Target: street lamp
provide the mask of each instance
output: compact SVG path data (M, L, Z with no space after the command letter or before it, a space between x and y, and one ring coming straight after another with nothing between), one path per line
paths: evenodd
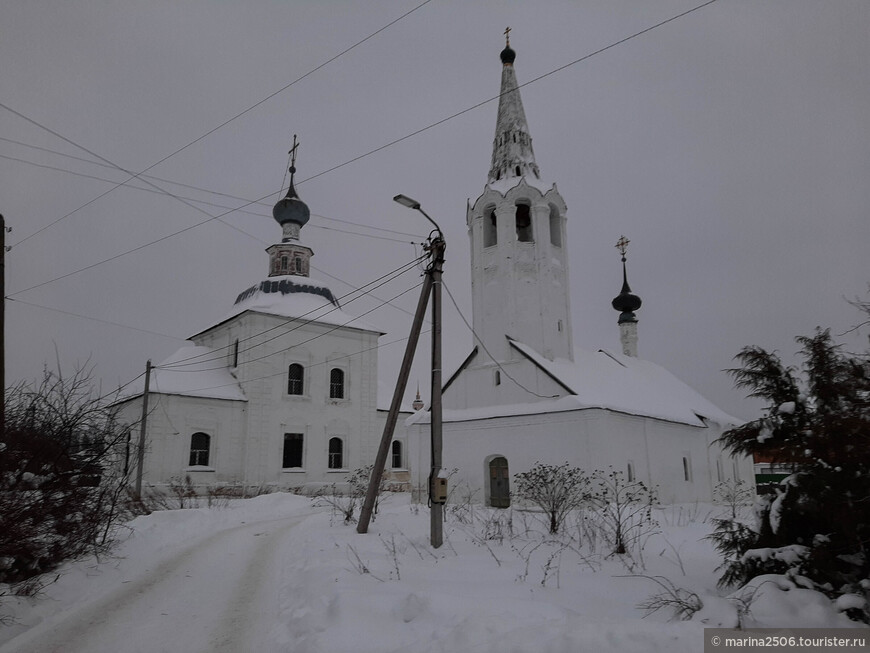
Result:
M431 428L431 466L428 489L430 502L430 541L434 548L440 547L443 541L443 504L446 499L446 488L441 485L444 481L440 477L442 461L442 404L441 390L442 386L441 337L442 324L441 315L441 278L444 259L445 243L440 227L422 208L419 202L400 193L394 197L394 201L404 206L418 211L434 225L437 235L429 241L428 250L432 257L432 262L425 272L431 280L432 308L432 354L430 418Z
M421 207L419 202L401 194L394 197L394 201L423 214L435 227L436 234L429 237L429 242L424 246L428 256L432 259L426 270L424 281L387 418L358 523L357 533L366 533L372 516L389 449L416 348L430 294L432 298L432 317L431 428L431 469L429 481L430 515L430 542L434 549L443 544L443 504L446 499L446 481L440 477L442 461L441 352L441 279L445 248L445 242L440 227Z
M394 201L408 208L419 211L425 217L433 224L438 232L438 237L443 241L443 235L439 226L422 208L420 203L413 199L400 193L393 198Z

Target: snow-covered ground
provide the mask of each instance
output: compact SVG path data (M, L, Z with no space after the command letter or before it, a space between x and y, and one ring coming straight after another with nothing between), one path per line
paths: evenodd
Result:
M416 652L510 652L643 651L695 652L703 648L703 627L736 625L738 601L723 597L715 590L717 557L705 537L712 529L704 519L721 508L710 506L674 506L655 511L659 526L646 542L642 569L608 553L602 543L593 539L546 541L535 513L516 510L495 511L467 505L446 510L444 546L434 551L429 545L429 509L411 504L409 495L387 495L367 535L360 535L329 508L313 506L308 498L283 493L236 501L225 507L156 512L131 521L129 533L111 558L83 560L63 568L58 579L34 599L0 598L0 612L17 623L0 627L0 653L271 652L315 653L412 651ZM743 622L746 626L857 627L820 593L796 587L782 577L769 577L755 593ZM696 593L705 606L688 621L673 621L665 609L646 617L637 605L662 589L653 580L635 574L665 577L676 586Z

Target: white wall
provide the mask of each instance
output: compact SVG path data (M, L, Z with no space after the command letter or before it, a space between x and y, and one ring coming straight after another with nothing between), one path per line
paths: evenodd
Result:
M657 488L660 501L665 504L698 501L711 501L713 488L717 482L715 458L720 455L718 446L710 444L721 434L717 428L701 428L596 409L443 423L443 467L448 471L459 469L450 481L474 492L474 500L485 503L487 498L488 460L500 455L507 459L512 483L514 474L528 470L537 462L558 465L566 462L589 472L598 469L606 470L610 466L625 473L629 461L633 463L637 479ZM412 484L424 486L429 472L429 423L408 426L409 451L412 468ZM748 458L739 461L740 478L752 482L752 465ZM723 468L727 479L733 476L731 458L725 453ZM682 458L689 459L691 467L690 481L685 481Z

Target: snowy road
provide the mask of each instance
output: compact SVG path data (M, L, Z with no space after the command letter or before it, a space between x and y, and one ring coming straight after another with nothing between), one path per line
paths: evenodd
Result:
M302 515L278 519L267 519L228 528L196 541L137 577L125 581L112 591L42 623L0 648L1 653L177 653L234 653L250 650L252 643L269 641L268 632L276 624L280 603L280 589L285 583L281 556L282 544L289 531L307 516Z

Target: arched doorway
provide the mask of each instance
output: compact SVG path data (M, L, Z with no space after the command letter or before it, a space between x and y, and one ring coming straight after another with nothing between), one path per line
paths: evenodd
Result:
M510 494L509 471L507 459L501 456L498 456L489 461L489 484L490 506L500 508L506 508L510 506Z

